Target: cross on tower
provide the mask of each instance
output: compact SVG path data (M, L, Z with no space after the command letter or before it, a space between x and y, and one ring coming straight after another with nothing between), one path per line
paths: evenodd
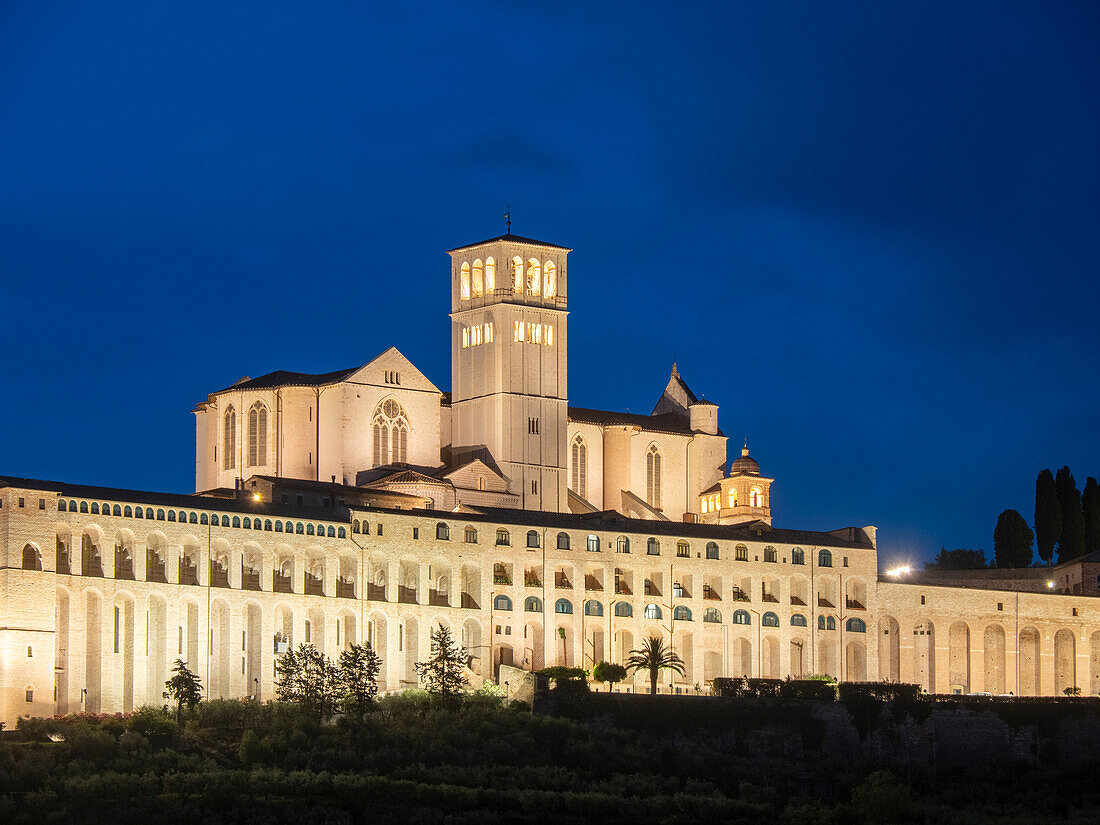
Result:
M506 234L511 235L510 229L511 225L510 212L511 208L509 203L506 208L505 216L507 230Z

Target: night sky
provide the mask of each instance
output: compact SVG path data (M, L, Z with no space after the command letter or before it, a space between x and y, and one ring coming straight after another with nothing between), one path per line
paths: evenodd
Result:
M277 369L320 372L360 365L394 344L444 390L450 387L447 248L502 233L508 203L515 233L570 246L570 399L576 405L649 413L675 361L692 389L717 403L733 456L745 438L772 486L776 526L810 529L876 524L883 563L931 557L940 546L991 549L998 512L1014 506L1032 521L1036 472L1069 463L1078 479L1100 474L1100 248L1100 7L1093 3L575 3L216 3L2 4L0 19L0 327L4 358L0 419L0 473L143 489L191 492L194 482L194 405L214 389Z

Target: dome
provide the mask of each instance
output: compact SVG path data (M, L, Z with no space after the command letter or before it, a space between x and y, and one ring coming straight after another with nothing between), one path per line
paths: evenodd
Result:
M746 443L742 450L741 456L732 462L730 468L729 476L746 475L760 476L760 469L757 461L749 456L749 451Z

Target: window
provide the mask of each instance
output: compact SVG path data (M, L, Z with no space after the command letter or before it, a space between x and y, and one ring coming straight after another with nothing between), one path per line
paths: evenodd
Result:
M528 430L529 434L540 434L539 417L529 417L529 428Z
M544 337L544 344L547 346L553 346L554 329L553 325L547 324L544 327L545 332Z
M436 540L449 541L449 526L445 523L441 522L436 524Z
M749 613L744 610L736 610L733 615L733 623L740 625L751 625L751 618Z
M538 597L530 596L525 599L524 606L525 612L540 613L543 611L543 606L541 601Z
M513 281L513 291L517 294L522 294L523 290L523 261L521 257L517 256L512 258Z
M570 550L570 538L568 533L562 532L558 532L556 542L557 549L562 550Z
M614 614L616 617L625 618L633 616L632 606L626 602L617 602L614 608Z
M536 258L530 258L527 264L527 293L532 296L539 296L541 292L541 264Z
M496 546L510 546L510 534L508 530L503 528L498 528L496 532Z
M780 627L778 615L770 611L763 614L761 622L762 626L767 627Z
M468 348L470 345L470 341L469 328L464 326L463 325L461 332L462 343L461 344L462 348Z
M712 560L719 560L719 548L716 542L708 542L706 546L706 558Z
M24 546L22 553L22 569L27 570L41 571L42 567L41 556L38 550L31 543Z
M646 464L647 480L647 503L655 509L661 509L661 456L656 445L652 443L647 452Z
M464 529L464 543L476 544L478 540L477 530L474 526L467 525Z
M484 282L484 268L481 259L476 259L473 264L472 275L472 293L473 297L479 297L483 294Z
M836 620L834 616L830 616L818 615L818 630L836 630Z
M791 552L791 563L795 565L805 565L805 554L802 548L794 547Z
M791 626L803 627L807 627L807 621L804 615L795 613L791 617L790 622Z
M728 492L727 501L728 502L727 506L731 508L737 506L737 492L736 488L731 487Z
M558 600L555 604L555 613L562 614L573 614L573 607L570 601L564 598Z
M679 541L677 544L677 557L684 558L690 558L690 545L685 541Z
M373 420L374 467L394 463L406 463L409 426L407 415L400 403L392 398L387 398L376 407Z
M746 545L740 544L735 547L735 559L738 561L748 561L748 549Z
M236 441L236 415L235 410L231 404L227 409L223 417L223 469L235 469Z
M25 690L25 700L28 704L33 702L33 697L34 691L32 687L26 687Z
M551 299L555 297L556 293L556 264L552 261L547 261L544 265L543 295L547 299Z
M598 601L594 600L588 600L584 606L584 614L587 616L603 617L604 613L602 604Z
M675 607L673 614L673 619L676 621L691 621L692 617L690 609L685 605L679 605Z
M586 548L587 552L600 552L600 540L598 536L594 534L588 534L586 541Z
M540 542L539 533L534 530L527 531L526 542L526 546L529 548L536 548L540 547Z
M769 563L777 563L777 551L775 547L771 546L767 546L764 550L764 562Z
M587 498L587 448L583 439L578 434L573 441L571 447L571 478L570 488L582 498Z
M460 269L460 300L469 300L471 295L470 282L470 267L468 262L462 262Z
M514 331L513 338L514 342L523 342L524 338L524 325L523 321L516 320L518 321L514 321Z
M248 466L253 467L266 465L267 425L267 408L262 402L256 402L249 411L248 422Z
M485 260L484 277L484 286L486 295L491 295L495 289L495 274L496 266L495 259L490 256Z
M512 611L512 601L507 595L499 595L494 598L493 604L494 610L503 611Z
M630 554L630 542L628 537L624 536L619 536L616 541L616 552L619 553Z
M703 619L704 623L716 623L720 624L722 621L722 616L720 610L713 608L708 608L704 610Z
M866 633L866 625L863 619L855 617L848 619L845 625L845 629L849 632L862 633Z
M658 620L662 618L662 613L659 606L656 604L650 603L645 606L644 611L644 618L649 619L654 619Z
M660 543L656 538L650 537L647 541L647 555L660 555Z
M829 550L825 549L819 550L818 565L820 567L832 568L832 556Z

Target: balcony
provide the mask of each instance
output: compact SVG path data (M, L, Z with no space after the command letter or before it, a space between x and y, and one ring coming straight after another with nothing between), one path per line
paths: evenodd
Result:
M197 565L185 557L181 561L179 571L179 584L184 585L198 585Z
M337 598L346 598L353 599L356 597L355 590L355 584L353 580L338 578L336 584L336 594Z
M805 600L801 597L793 594L790 598L790 604L798 606L806 606Z
M732 596L732 600L736 602L740 602L751 603L751 596L745 591L741 590L738 588L734 588Z
M290 575L283 575L278 572L273 572L272 577L272 591L278 593L293 593L292 578Z
M503 585L508 586L512 585L512 577L507 574L494 574L494 585Z
M524 579L526 587L541 587L542 583L540 577L536 575L527 574Z
M324 596L324 585L322 577L306 573L304 577L304 591L306 595Z
M688 589L679 584L674 584L673 589L673 598L691 598L691 595Z
M622 582L616 582L615 587L615 593L619 595L632 595L632 591L631 587L627 584Z
M159 555L154 552L149 552L147 558L146 581L150 582L167 583L166 570L166 566L165 562Z
M212 562L210 570L210 585L213 587L228 588L230 587L228 570Z
M449 594L445 591L441 591L434 589L429 589L429 598L428 602L430 606L449 607Z
M415 587L411 587L399 585L397 589L397 601L400 603L413 604L417 604L417 593Z
M261 578L260 571L246 568L242 570L242 575L241 590L261 591Z
M834 604L828 599L822 596L818 596L818 607L823 608L835 609Z
M647 580L644 587L644 592L646 596L660 597L662 594L660 588Z
M865 605L860 601L850 597L846 597L845 605L847 609L856 610L866 610Z
M602 583L593 575L585 575L585 589L588 591L603 591Z
M55 567L57 574L64 575L71 575L70 561L67 552L58 552L55 561Z
M573 586L570 580L563 573L557 573L555 576L555 587L559 589L572 589Z
M762 602L769 603L778 603L779 599L775 595L768 593L762 593Z
M122 553L116 553L115 562L115 579L132 580L135 578L132 559L129 555Z
M380 584L367 584L367 599L371 601L386 601L385 586Z
M460 606L464 609L480 610L480 607L478 603L471 594L464 592L461 595Z

